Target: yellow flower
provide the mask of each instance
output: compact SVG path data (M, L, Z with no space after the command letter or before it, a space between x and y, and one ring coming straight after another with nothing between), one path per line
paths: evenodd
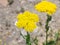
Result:
M26 11L23 13L18 14L17 19L16 26L19 28L23 28L28 32L32 32L37 26L36 27L36 22L40 21L39 20L38 15L30 12L28 11Z
M35 9L40 12L44 12L51 16L51 14L55 13L57 8L57 6L53 3L47 1L43 1L35 5Z

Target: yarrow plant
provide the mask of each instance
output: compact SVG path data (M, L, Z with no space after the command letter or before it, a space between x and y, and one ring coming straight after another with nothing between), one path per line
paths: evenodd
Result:
M35 8L37 11L47 13L47 18L45 27L46 31L46 44L44 45L51 45L53 45L49 43L49 44L48 43L47 38L48 40L48 34L49 26L48 25L52 18L52 14L56 12L57 7L56 4L55 4L51 2L49 2L45 0L42 1L35 5Z
M24 29L27 32L27 35L25 36L22 35L22 32L21 34L23 38L26 40L26 45L33 45L31 44L32 43L30 39L30 33L33 32L35 28L36 29L37 26L36 23L39 22L39 18L38 15L34 13L31 13L30 11L25 11L23 13L18 14L18 16L17 16L17 22L15 24L18 28L21 28ZM40 2L34 6L36 10L40 12L43 12L47 14L47 20L46 21L45 29L46 29L46 44L43 45L52 45L52 43L51 42L53 42L52 40L51 42L48 42L47 38L48 39L49 23L51 20L52 19L52 16L56 11L57 10L57 7L56 4L53 3L45 0L44 0ZM37 38L34 39L34 43L35 43L35 45L38 45L38 43L37 43ZM57 42L55 41L54 43ZM51 44L50 43L51 43Z
M36 24L39 20L39 18L37 14L29 12L30 11L26 11L23 13L18 14L17 19L16 26L19 28L23 28L27 33L26 37L25 37L21 34L24 38L26 41L26 45L31 45L30 36L29 32L33 32L34 30L35 28L36 30L37 25Z

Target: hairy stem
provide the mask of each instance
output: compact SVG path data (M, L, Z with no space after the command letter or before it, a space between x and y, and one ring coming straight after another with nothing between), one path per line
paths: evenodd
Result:
M46 26L45 24L46 34L46 45L47 45L48 41L47 42L48 37L48 33L49 27L48 25L52 18L51 16L47 15Z
M27 31L26 40L26 45L31 45L30 36L30 35Z

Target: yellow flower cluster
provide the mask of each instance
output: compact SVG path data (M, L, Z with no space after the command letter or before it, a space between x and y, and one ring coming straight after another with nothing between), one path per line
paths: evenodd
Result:
M44 12L51 16L51 13L52 15L55 11L56 13L57 6L54 4L50 2L46 1L43 1L35 5L35 9L40 12Z
M39 20L38 15L30 12L28 11L26 11L23 13L18 14L17 19L19 20L16 22L16 26L19 28L23 28L28 32L32 32L36 27L36 22L40 21Z

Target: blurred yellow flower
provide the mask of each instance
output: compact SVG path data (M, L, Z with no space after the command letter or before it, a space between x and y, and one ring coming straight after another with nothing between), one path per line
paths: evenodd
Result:
M47 1L43 1L35 5L35 9L40 12L44 12L51 16L51 13L52 15L55 11L56 13L57 6L53 3Z
M19 28L23 28L28 32L32 32L37 26L36 27L36 22L40 21L39 20L38 15L30 12L28 11L26 11L23 13L18 14L17 19L19 20L16 22L16 26Z

